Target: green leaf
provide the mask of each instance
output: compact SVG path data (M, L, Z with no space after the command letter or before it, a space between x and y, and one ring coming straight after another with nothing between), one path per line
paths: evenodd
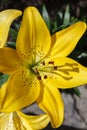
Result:
M74 87L76 88L64 89L60 89L60 92L64 92L64 93L73 95L74 94L78 96L79 98L80 96L80 92L78 88L79 87Z
M10 28L10 32L14 39L16 40L17 36L17 31L13 30L15 29Z
M51 24L49 16L45 6L44 4L42 7L42 16L47 25L47 26L50 31L51 27Z
M2 74L0 77L0 88L8 79L9 75L6 74Z
M67 5L64 16L63 24L66 25L68 25L70 22L70 9L69 5Z
M80 58L78 59L83 58L87 58L87 52L84 52L80 54L77 58Z
M18 29L19 31L20 25L20 23L16 23L14 24L17 31Z
M80 92L78 88L78 87L74 88L73 88L75 93L79 98L80 96Z
M7 42L7 47L8 47L16 49L16 43L14 42L9 42L11 41Z
M52 24L51 30L52 34L56 32L57 30L58 32L58 26L57 21L54 21Z
M63 14L60 10L58 13L58 16L61 21L63 18Z

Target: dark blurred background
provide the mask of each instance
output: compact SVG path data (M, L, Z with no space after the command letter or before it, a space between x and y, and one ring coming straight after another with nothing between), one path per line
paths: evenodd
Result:
M74 14L76 17L80 17L81 14L84 14L82 15L87 16L87 0L0 0L0 10L11 8L14 8L23 10L28 6L36 6L37 8L41 8L39 7L43 4L45 4L47 9L49 13L51 18L55 18L55 14L56 14L58 10L63 9L65 9L67 4L69 4L72 9Z

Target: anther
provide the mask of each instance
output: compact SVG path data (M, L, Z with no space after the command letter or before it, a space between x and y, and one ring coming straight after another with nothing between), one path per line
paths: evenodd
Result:
M47 75L44 75L44 79L48 78L47 77Z
M58 66L54 66L54 70L57 70Z
M36 77L40 80L41 80L41 76L39 75Z
M48 64L53 64L54 66L54 61L49 61Z

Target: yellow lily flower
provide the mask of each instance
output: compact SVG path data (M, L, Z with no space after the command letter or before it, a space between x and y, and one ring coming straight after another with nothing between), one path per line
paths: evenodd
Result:
M13 92L11 96L11 92L9 88L5 83L1 88L0 91L0 130L37 130L45 128L48 124L50 120L48 116L45 114L43 114L35 116L31 116L27 115L20 111L18 111L18 109L16 107L16 103L20 105L20 101L23 105L23 98L20 99L20 100L17 98L13 99L15 98L13 97L17 95L14 93ZM13 110L14 107L17 110L15 111L11 111L8 113L7 111L9 108ZM24 102L26 98L27 98L25 94L25 97ZM9 95L10 93L10 97Z
M19 16L23 13L22 12L18 10L14 9L10 9L2 11L0 13L0 48L3 48L5 46L9 31L10 27L10 26L13 21L14 20Z
M38 11L35 7L28 7L24 12L23 18L18 35L16 45L16 50L9 48L4 48L0 49L0 72L6 73L11 75L8 82L8 86L11 86L17 94L18 97L23 96L27 94L27 98L25 100L24 105L26 106L36 101L41 109L45 111L50 117L52 126L56 127L60 126L63 120L64 114L64 107L63 103L62 98L58 89L56 88L70 88L87 83L87 69L81 65L77 62L71 59L66 57L66 56L70 54L85 31L86 29L86 24L83 22L78 22L75 24L63 30L56 33L51 37L48 29L46 25ZM23 108L21 103L20 107L18 104L19 109ZM13 110L15 111L14 107ZM11 91L13 91L12 88ZM8 61L9 58L9 63Z

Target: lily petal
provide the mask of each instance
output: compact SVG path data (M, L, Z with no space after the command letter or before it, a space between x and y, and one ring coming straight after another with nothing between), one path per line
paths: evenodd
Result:
M0 130L14 130L19 129L17 130L21 129L19 130L26 130L24 129L29 130L36 130L36 129L38 130L43 128L46 127L49 122L49 117L45 114L37 116L32 116L26 115L19 111L15 112L7 113L0 113Z
M40 89L38 80L36 80L33 74L29 73L30 72L26 69L22 70L24 69L20 70L19 70L13 73L13 75L9 78L8 82L1 87L0 95L1 105L0 109L1 109L0 111L3 112L10 112L18 110L33 103L37 98L39 94Z
M15 49L7 48L1 48L0 51L0 72L8 74L10 74L17 70L17 69L22 68L23 63L22 62L18 55L17 54L17 53Z
M68 26L65 30L64 28L63 30L56 33L52 36L52 45L53 47L51 48L50 57L54 56L52 57L59 57L57 56L62 57L69 55L73 50L76 46L77 43L81 37L84 33L86 29L86 24L83 22L78 22L74 24L69 27Z
M82 85L87 83L87 68L83 66L74 60L69 58L64 57L60 57L60 58L51 59L51 63L52 61L54 65L50 65L49 68L51 68L51 72L50 70L47 74L46 72L47 77L48 78L44 79L49 85L52 85L58 88L71 88ZM47 65L49 62L48 60Z
M18 53L21 59L22 58L24 60L30 62L28 63L36 62L40 60L42 58L47 54L50 47L51 39L49 31L46 26L46 25L38 11L35 7L28 7L24 12L22 23L18 34L17 41L17 47Z
M14 19L15 19L21 15L23 13L21 11L14 9L7 9L9 10L5 10L1 12L0 13L0 48L3 48L5 46L9 31L10 26Z
M25 128L23 125L23 124L20 119L17 113L16 112L13 112L9 113L0 113L0 130L17 130L15 129L25 130ZM31 129L26 129L26 130L30 130Z
M40 115L36 116L29 116L22 113L18 111L19 112L17 112L23 124L27 129L28 130L32 130L27 128L31 127L32 129L33 130L37 130L45 128L48 124L50 120L49 116L45 114Z
M47 113L50 117L51 123L53 128L59 127L61 125L63 121L64 115L64 107L62 98L58 89L57 89L52 85L50 83L50 85L45 82L46 83L41 84L43 85L43 88L41 92L40 91L40 96L38 97L37 102L40 108Z

